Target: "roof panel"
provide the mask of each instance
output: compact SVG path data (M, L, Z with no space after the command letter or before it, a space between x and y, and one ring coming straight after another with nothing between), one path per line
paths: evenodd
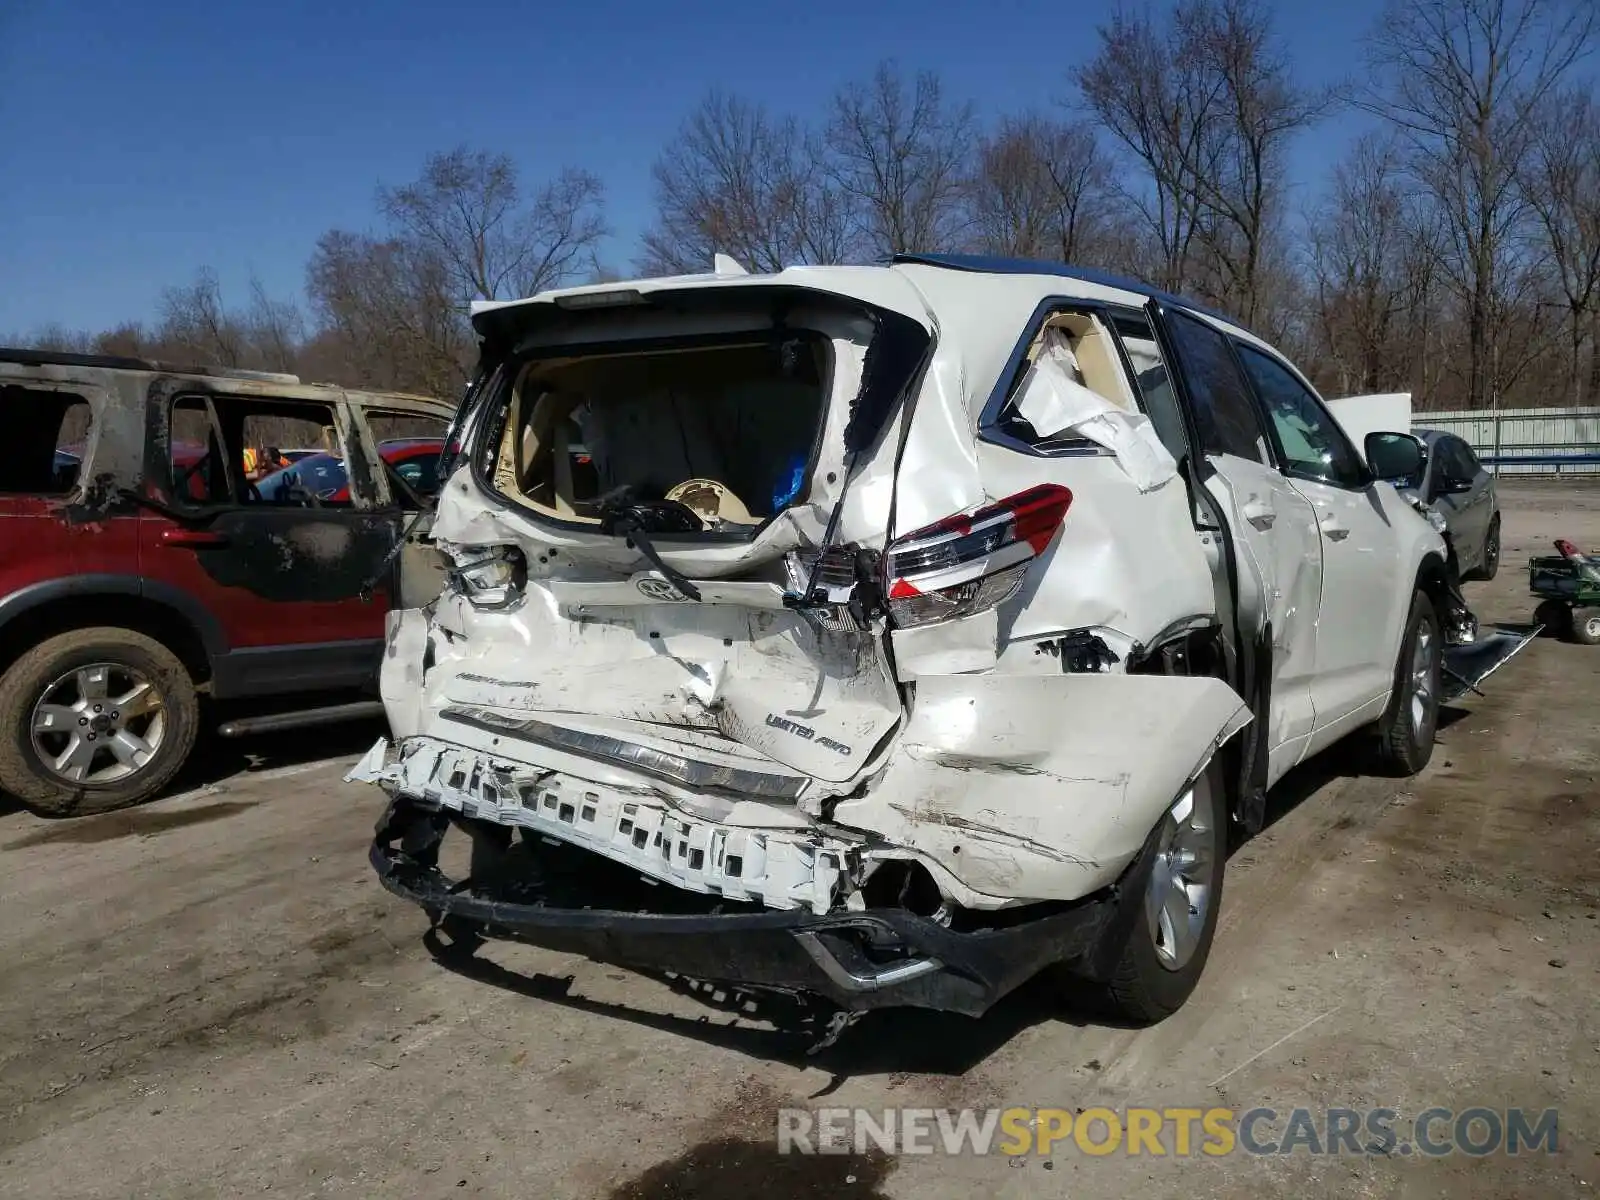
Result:
M903 254L892 256L893 263L919 264L958 270L995 274L1021 274L1058 276L1109 288L1115 288L1214 317L1240 329L1246 328L1238 319L1198 302L1167 292L1135 279L1058 262L969 254Z

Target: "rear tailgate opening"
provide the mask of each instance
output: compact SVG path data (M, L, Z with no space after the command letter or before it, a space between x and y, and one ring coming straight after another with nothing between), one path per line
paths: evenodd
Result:
M932 340L904 295L899 311L827 291L765 285L666 292L564 310L560 298L478 315L493 382L481 392L464 437L468 464L444 489L432 531L452 569L438 602L394 619L382 685L398 747L386 786L584 846L681 886L758 897L775 906L828 907L853 840L819 836L811 827L826 798L849 793L874 768L905 711L875 606L847 610L857 581L876 568L890 520L900 398L908 393ZM825 542L841 555L818 558Z
M647 349L616 348L591 354L530 358L514 367L508 414L495 463L494 490L543 517L601 528L612 511L639 504L654 506L666 532L749 535L805 493L818 448L834 359L832 343L818 332L769 330Z
M500 318L499 385L487 401L476 459L480 485L550 529L578 535L622 535L635 530L679 544L750 542L789 509L815 505L823 519L846 489L849 465L875 440L930 342L927 330L914 320L841 296L789 287L747 287L652 293L622 292L563 297Z

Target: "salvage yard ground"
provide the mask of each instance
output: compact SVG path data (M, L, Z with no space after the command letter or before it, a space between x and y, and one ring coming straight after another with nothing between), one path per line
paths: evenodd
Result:
M212 761L212 786L131 812L59 823L8 810L0 821L0 1196L205 1197L234 1194L699 1198L1145 1196L1545 1196L1593 1194L1600 1176L1600 650L1541 639L1451 716L1429 769L1411 782L1353 776L1339 749L1295 771L1274 793L1271 826L1232 857L1213 960L1189 1006L1153 1030L1110 1028L1082 1008L1062 1007L1042 982L1010 997L983 1022L896 1012L870 1016L813 1059L801 1037L707 1007L663 985L586 961L522 947L491 946L474 978L433 961L422 941L423 915L380 890L365 862L379 795L340 780L353 755L253 772ZM1069 1148L1049 1160L778 1158L774 1111L783 1106L1214 1106L1559 1109L1559 1153L1504 1157L1089 1158ZM1505 563L1500 579L1467 591L1485 621L1529 621L1524 561L1559 536L1600 547L1600 486L1526 483L1503 487Z

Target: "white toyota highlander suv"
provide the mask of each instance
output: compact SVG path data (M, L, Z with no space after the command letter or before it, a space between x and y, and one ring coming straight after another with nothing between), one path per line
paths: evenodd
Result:
M717 273L571 289L474 309L483 362L458 423L459 450L431 526L450 581L435 601L391 615L382 686L392 730L351 773L390 794L371 855L385 887L420 904L467 953L484 937L520 939L647 971L826 1000L843 1012L907 1004L975 1014L1048 965L1098 983L1131 1020L1155 1021L1183 1003L1201 974L1216 924L1231 822L1246 834L1260 827L1267 788L1295 764L1349 734L1368 736L1378 762L1403 775L1428 763L1452 646L1479 640L1428 515L1379 478L1412 475L1420 450L1406 432L1372 434L1358 452L1301 374L1261 339L1210 311L1132 283L1047 264L911 255L881 266L796 268L755 277L720 259ZM452 824L471 835L470 875L456 880L439 869L439 845Z

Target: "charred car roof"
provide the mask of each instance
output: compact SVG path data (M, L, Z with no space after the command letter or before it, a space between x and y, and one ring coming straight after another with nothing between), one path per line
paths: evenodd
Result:
M218 367L184 366L148 359L0 347L0 385L43 378L56 382L90 382L95 374L118 376L135 374L191 380L196 387L222 399L230 395L328 401L331 394L342 393L407 409L421 405L436 410L439 400L415 394L340 387L330 383L305 383L297 375Z

